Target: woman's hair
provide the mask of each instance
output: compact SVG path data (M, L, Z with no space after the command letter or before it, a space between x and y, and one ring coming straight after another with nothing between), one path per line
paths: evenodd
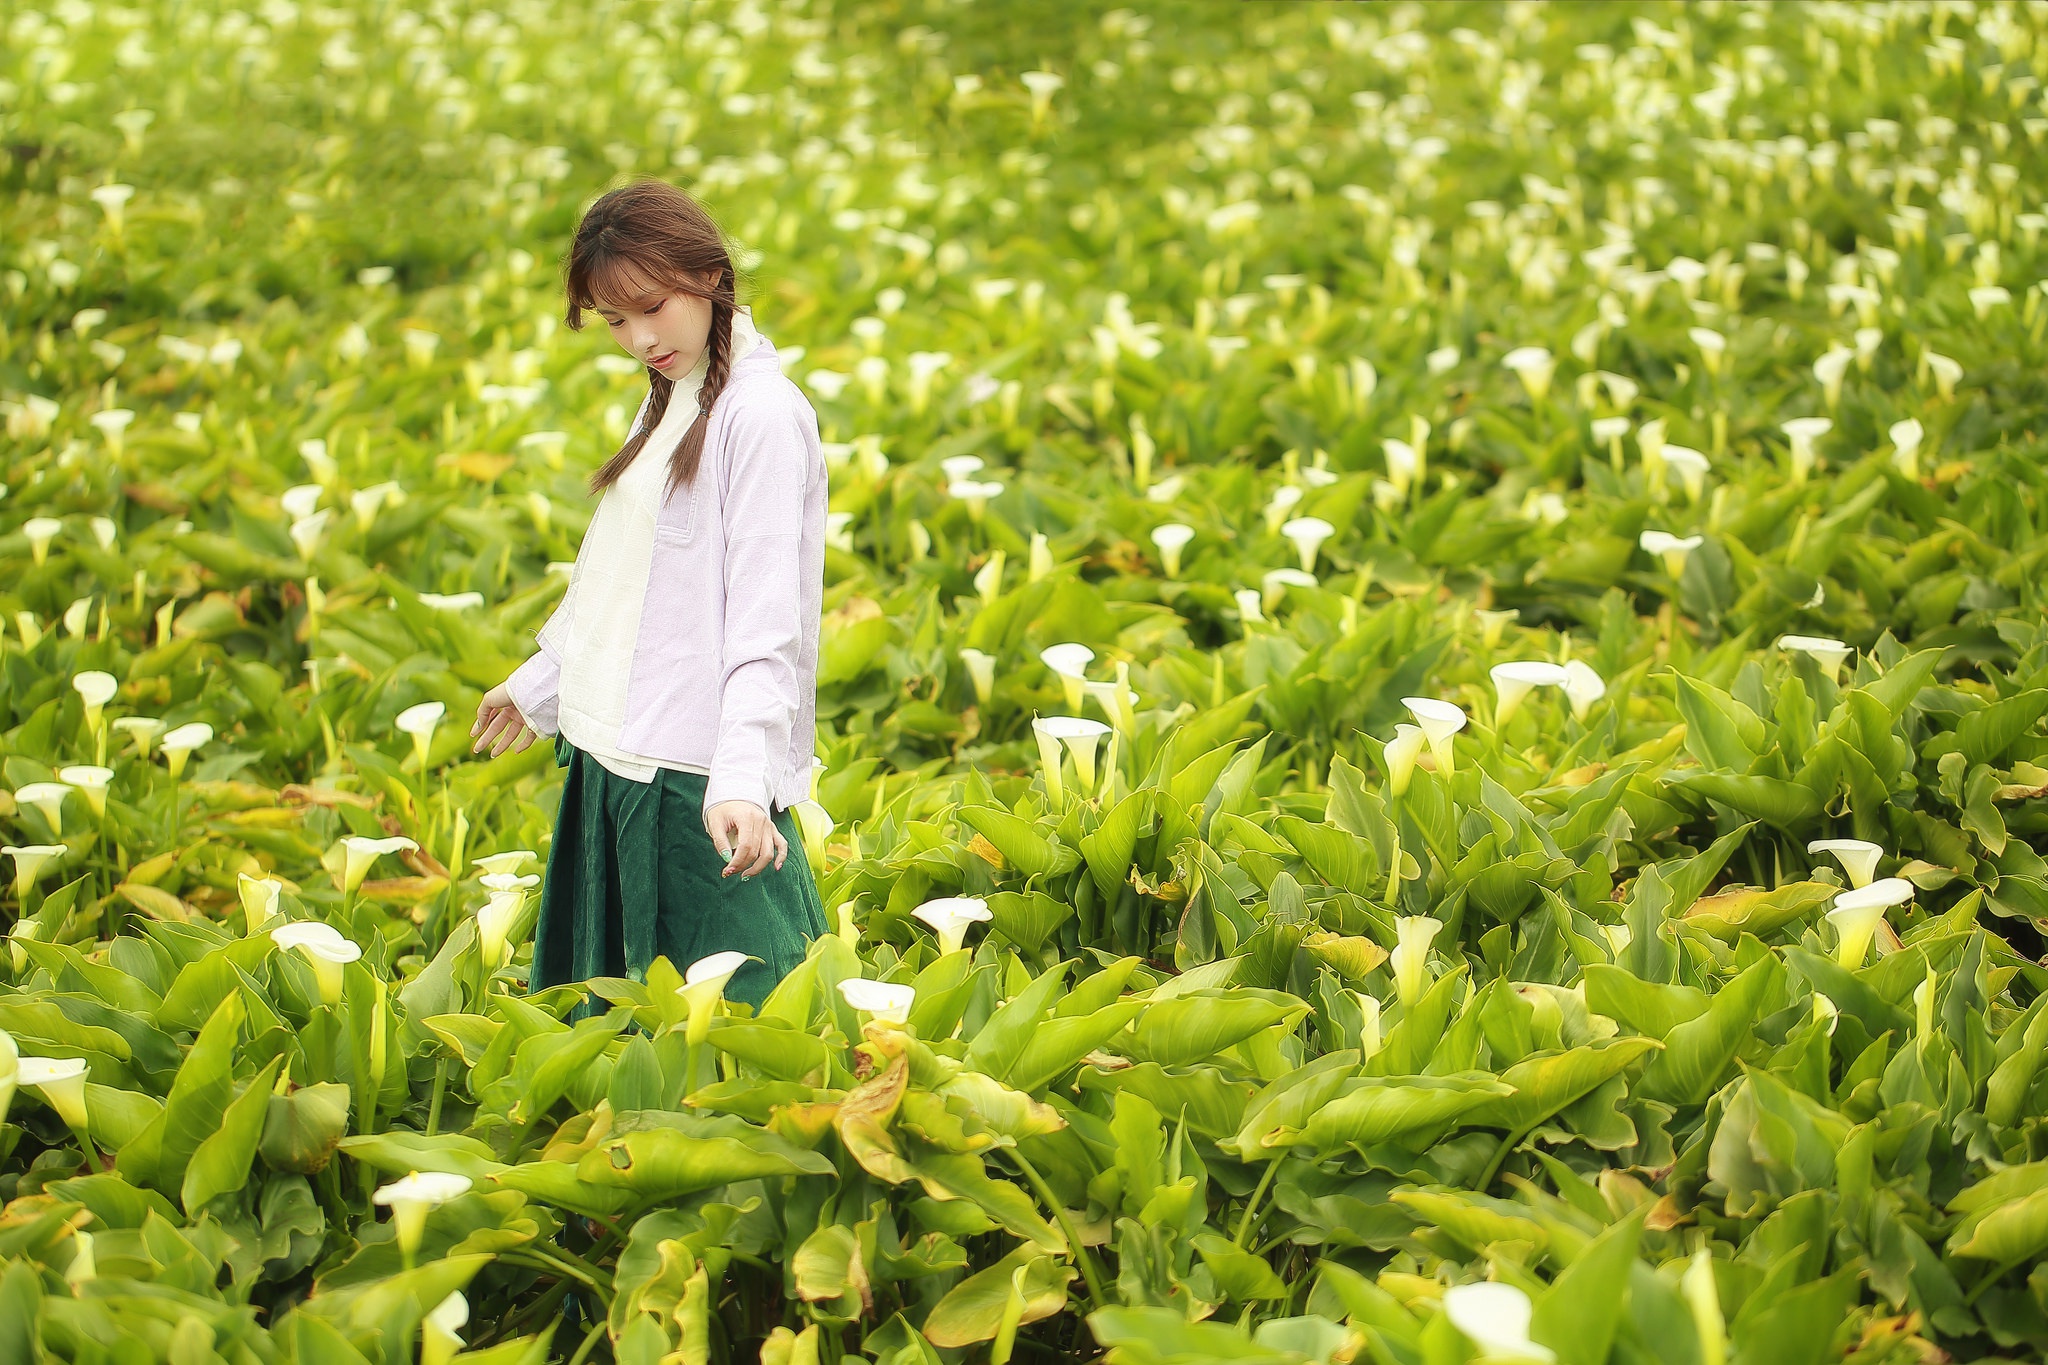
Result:
M686 192L659 179L643 178L603 194L587 210L578 225L566 263L567 327L581 331L583 310L596 308L600 297L612 305L628 301L642 284L711 300L707 371L698 394L700 412L669 457L669 489L693 479L700 463L709 416L729 378L732 356L732 320L736 304L736 273L723 234L708 212ZM591 492L601 492L626 470L662 419L675 387L674 381L649 366L650 400L645 421L623 447L590 476ZM696 276L718 270L717 285L707 292Z

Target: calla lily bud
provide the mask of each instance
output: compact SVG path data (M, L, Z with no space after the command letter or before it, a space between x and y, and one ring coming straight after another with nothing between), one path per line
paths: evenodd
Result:
M1575 719L1583 722L1593 706L1605 695L1606 687L1604 681L1592 667L1579 660L1570 660L1564 666L1565 677L1563 687Z
M1488 649L1498 648L1503 638L1506 627L1519 619L1519 609L1511 608L1503 610L1478 609L1473 614L1480 623L1482 645Z
M510 929L524 906L526 891L516 887L490 890L486 904L477 911L477 923L480 953L486 972L495 972L503 963L507 952Z
M1420 998L1428 983L1427 959L1431 943L1443 926L1442 922L1430 916L1402 916L1397 921L1398 942L1389 958L1396 980L1399 1000L1403 1005L1412 1007Z
M1063 742L1074 761L1083 797L1093 797L1097 784L1096 752L1098 739L1111 733L1111 727L1103 722L1075 716L1055 716L1036 719L1033 727Z
M1370 1058L1383 1047L1382 1010L1380 1002L1376 997L1361 991L1352 991L1353 996L1361 1011L1360 1042L1360 1058Z
M992 698L995 662L994 656L975 648L968 647L959 650L959 656L968 673L978 706L986 707Z
M18 1084L19 1074L19 1057L18 1048L12 1035L0 1029L0 1124L5 1122ZM32 920L17 921L17 928L24 923L36 923Z
M916 907L911 913L932 928L938 937L940 956L962 949L968 925L991 920L992 916L983 897L959 896L928 900Z
M1062 777L1062 747L1058 727L1051 724L1052 720L1064 718L1035 717L1032 726L1041 761L1041 771L1051 806L1055 811L1065 806L1064 787Z
M238 893L246 918L246 932L250 937L261 932L269 920L278 913L278 905L283 883L272 877L253 878L243 873L238 875Z
M1034 532L1031 541L1028 564L1027 581L1036 582L1051 572L1053 565L1047 536L1042 532Z
M469 1306L465 1297L459 1290L447 1295L422 1321L421 1365L448 1365L465 1344L459 1333L469 1320Z
M1681 1288L1692 1314L1699 1342L1702 1365L1726 1365L1726 1328L1715 1282L1710 1250L1702 1244L1695 1252L1681 1279Z
M1385 745L1385 761L1387 766L1389 791L1396 796L1404 794L1411 782L1415 763L1426 742L1426 737L1419 726L1400 724L1396 728L1395 737Z
M1811 854L1830 853L1839 861L1848 877L1852 888L1865 888L1872 882L1877 867L1884 853L1882 846L1872 842L1853 839L1825 839L1808 842L1807 851Z

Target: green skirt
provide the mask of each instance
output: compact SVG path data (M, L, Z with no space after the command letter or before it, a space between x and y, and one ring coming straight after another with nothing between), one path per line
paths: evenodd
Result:
M828 932L824 911L794 816L786 807L770 817L789 847L781 869L771 864L749 880L720 874L725 864L703 823L706 776L664 768L647 784L617 776L560 736L555 737L556 764L568 768L542 887L529 991L605 976L642 980L655 957L666 956L679 973L706 956L729 950L753 956L730 980L725 997L758 1007L775 985L805 958L808 941ZM604 1007L588 998L569 1017L578 1019Z

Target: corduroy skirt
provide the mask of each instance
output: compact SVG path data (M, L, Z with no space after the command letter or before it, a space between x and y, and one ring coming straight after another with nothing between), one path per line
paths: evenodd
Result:
M567 770L542 888L529 991L605 976L642 980L655 957L666 956L679 973L711 954L733 950L754 957L732 976L724 995L757 1008L775 985L804 959L809 941L828 932L823 907L795 819L786 807L770 817L789 847L781 868L770 865L749 879L720 875L725 864L703 823L706 776L664 768L647 784L620 777L558 735L555 739L556 761ZM570 1017L579 1018L604 1008L604 1001L585 1000Z

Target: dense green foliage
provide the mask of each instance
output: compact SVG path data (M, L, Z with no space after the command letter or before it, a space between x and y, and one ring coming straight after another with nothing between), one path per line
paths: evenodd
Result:
M116 1365L1047 1361L1759 1365L2037 1357L2048 1348L2048 732L2042 229L2048 6L2037 3L1020 7L954 4L264 4L11 7L0 52L0 775L12 885L0 905L0 1360ZM530 935L560 777L549 748L474 758L467 722L555 604L591 505L582 480L621 440L646 377L602 332L565 329L554 266L583 204L625 174L673 177L729 226L755 315L819 410L833 481L815 799L796 808L835 932L755 1015L679 963L595 986L604 1012L570 1023L576 988L526 993Z

